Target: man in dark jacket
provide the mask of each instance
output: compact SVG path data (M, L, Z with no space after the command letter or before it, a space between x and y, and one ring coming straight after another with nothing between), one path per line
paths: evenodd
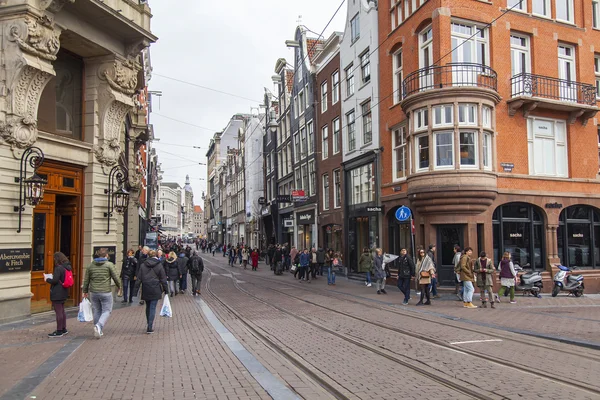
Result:
M269 245L267 253L268 263L270 266L271 270L274 270L275 266L274 260L275 252L276 251L275 247L271 244L272 245Z
M317 263L317 269L318 273L322 276L323 274L323 270L325 263L325 252L323 248L319 247L319 248L316 253Z
M123 262L120 279L121 278L123 285L123 299L122 303L132 303L133 293L134 295L135 276L138 266L138 260L134 257L134 253L131 248L128 252L128 257Z
M137 266L138 270L142 264L148 257L148 253L150 250L148 246L143 246L140 253L139 252L139 257L136 253L137 262L138 260ZM140 300L139 302L140 306L144 304L144 301ZM142 298L141 294L140 292L139 297ZM136 277L137 275L137 270L136 272Z
M200 288L204 266L202 258L194 251L192 255L187 262L187 270L191 276L192 284L192 296L200 295Z
M190 257L186 256L186 253L181 253L178 259L177 258L179 272L180 276L179 283L180 294L184 294L187 289L187 267L188 261ZM191 248L190 251L191 253Z
M410 287L411 277L415 277L415 265L412 257L407 255L407 251L404 247L400 252L400 256L397 261L398 269L398 278L397 278L399 290L404 294L404 298L403 305L407 305L410 298Z
M156 251L150 250L148 259L140 266L134 290L137 292L141 285L143 289L142 298L146 303L147 334L151 334L154 332L153 328L153 324L156 312L156 307L163 294L168 292L167 279L166 274L161 261L156 256Z
M274 254L272 260L272 269L276 271L279 263L283 263L283 255L282 248L278 245L274 252Z

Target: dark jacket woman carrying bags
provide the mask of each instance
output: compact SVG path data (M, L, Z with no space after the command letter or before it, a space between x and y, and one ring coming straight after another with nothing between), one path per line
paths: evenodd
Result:
M163 294L168 292L167 276L161 262L156 256L156 252L151 250L147 259L140 266L134 290L137 293L141 285L143 289L141 298L146 302L147 334L153 333L153 323L156 312L156 307Z
M50 292L50 300L51 300L56 314L57 328L55 332L48 334L48 336L52 338L61 337L67 334L68 332L66 328L66 315L64 307L64 303L68 297L68 289L62 285L65 281L66 271L72 271L72 267L66 256L60 252L54 253L54 268L52 278L47 278L45 281L51 285Z

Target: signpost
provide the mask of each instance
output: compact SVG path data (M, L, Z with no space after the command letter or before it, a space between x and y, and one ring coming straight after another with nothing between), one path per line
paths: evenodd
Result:
M395 214L396 219L400 222L405 222L411 218L412 214L410 208L409 208L405 206L400 206L397 210Z

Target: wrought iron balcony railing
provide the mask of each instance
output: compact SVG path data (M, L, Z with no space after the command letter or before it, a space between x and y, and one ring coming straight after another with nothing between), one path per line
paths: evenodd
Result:
M596 106L596 86L584 83L527 73L521 73L511 77L511 89L512 97L523 96L544 98L559 101L573 102L591 106Z
M497 91L497 73L491 68L484 65L472 63L450 63L443 66L433 66L417 70L408 75L404 80L402 86L402 100L415 93L436 89L441 89L453 87L477 87L489 89Z

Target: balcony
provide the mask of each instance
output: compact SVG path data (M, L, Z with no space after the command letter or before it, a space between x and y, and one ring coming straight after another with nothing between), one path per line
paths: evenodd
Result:
M582 126L600 110L596 105L596 86L589 84L527 73L521 73L511 78L511 99L507 101L509 108L509 115L513 116L522 107L524 117L528 117L531 111L540 108L569 112L568 122L572 124L581 116Z
M407 76L402 82L402 107L404 111L414 108L415 103L420 103L424 100L441 97L474 96L479 97L484 96L497 103L501 100L497 92L497 73L491 68L485 65L470 63L451 63L441 66L433 66L417 70Z

